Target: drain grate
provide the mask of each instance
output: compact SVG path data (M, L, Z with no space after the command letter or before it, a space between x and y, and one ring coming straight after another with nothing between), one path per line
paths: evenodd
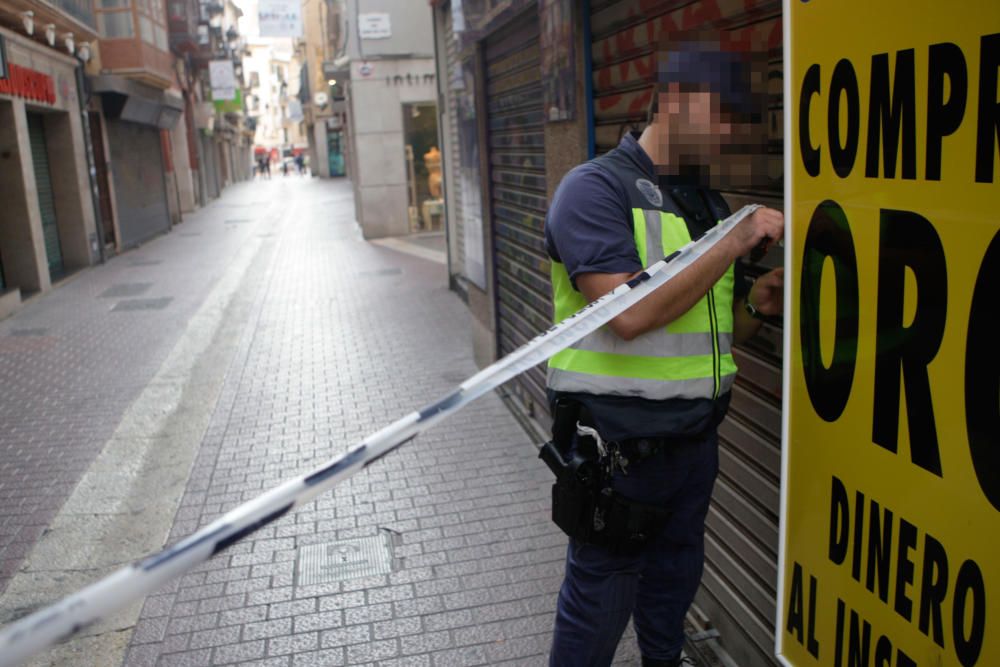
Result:
M180 232L179 235L183 237L196 237L201 236L201 232Z
M399 275L403 273L401 269L397 268L386 268L382 269L365 271L358 272L360 276L380 276Z
M162 298L139 299L133 299L120 301L110 310L115 311L161 310L165 308L172 302L172 297L160 297Z
M233 219L226 219L225 222L227 224L233 224L248 223L254 220L250 218L235 218Z
M163 260L159 259L136 259L129 262L127 266L133 267L152 266L161 264Z
M391 537L387 532L373 537L300 547L296 564L296 585L303 586L328 583L389 573L393 566Z
M149 282L144 282L140 283L123 283L113 285L97 296L100 298L117 298L137 296L147 291L154 284Z
M8 335L12 337L35 337L44 336L48 333L48 328L20 328L20 329L12 329Z

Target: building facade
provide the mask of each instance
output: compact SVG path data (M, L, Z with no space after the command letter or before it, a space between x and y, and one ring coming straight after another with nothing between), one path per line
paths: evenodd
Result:
M344 93L349 75L349 58L346 45L352 38L347 31L345 0L322 0L303 4L303 37L297 45L296 53L301 63L298 98L303 114L303 133L307 141L311 174L322 178L348 176L345 134L347 121Z
M67 2L28 2L0 5L0 199L4 204L0 219L0 318L14 311L25 297L46 290L66 275L101 260L101 247L95 194L90 175L88 116L82 82L83 60L88 58L97 35L94 15L87 3Z
M732 186L722 191L733 209L751 201L781 208L782 164L782 3L769 0L699 0L692 2L660 0L433 0L438 93L442 102L442 149L451 283L467 300L472 316L474 345L478 363L483 366L521 346L551 324L551 289L543 233L545 213L557 185L570 168L614 147L625 132L643 127L656 70L655 45L662 34L695 29L713 31L727 47L765 54L770 66L767 77L767 145L757 157L767 165L767 178L752 188ZM734 352L740 371L728 418L720 427L720 473L707 523L705 573L692 615L697 624L719 630L721 643L738 665L774 664L774 627L777 572L781 415L781 328L768 323L757 338ZM506 392L513 409L544 438L549 425L543 365L510 382ZM759 264L746 265L748 280L781 263L772 252Z
M305 38L300 46L304 65L300 92L314 173L322 177L348 175L354 187L357 219L367 239L442 228L444 202L440 193L440 147L431 14L428 4L406 1L328 0L304 5Z
M256 154L275 154L285 158L307 150L308 144L302 130L303 125L302 106L299 100L299 88L301 84L300 64L291 38L270 38L250 37L247 44L248 55L243 59L244 81L247 88L247 115L254 120L255 131L254 148Z

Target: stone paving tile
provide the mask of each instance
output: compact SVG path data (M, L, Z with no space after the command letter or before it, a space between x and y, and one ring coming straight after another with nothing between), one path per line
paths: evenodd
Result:
M414 665L545 664L566 540L548 520L550 473L537 459L529 439L496 395L489 395L314 501L259 531L146 601L140 622L144 633L133 637L124 665L279 665L290 667L353 665ZM468 310L447 286L444 267L362 241L354 225L350 183L302 180L283 204L293 212L274 231L274 258L262 276L260 292L199 451L170 536L174 542L246 500L292 476L313 469L390 422L452 389L458 379L474 374ZM307 586L295 586L295 557L300 547L376 535L385 530L395 535L397 568L387 575ZM634 649L627 649L615 664L636 664ZM159 268L169 267L172 257L164 253Z
M186 217L179 230L200 232L196 240L173 232L70 277L55 289L28 300L16 314L0 322L0 386L4 387L0 407L0 593L115 430L125 412L154 375L227 265L243 245L254 239L270 210L266 202L253 217L254 223L230 232L218 223L218 201ZM171 300L163 310L109 312L116 300L103 298L110 289L112 294L139 290L146 296ZM251 197L252 184L240 184L226 189L226 200Z

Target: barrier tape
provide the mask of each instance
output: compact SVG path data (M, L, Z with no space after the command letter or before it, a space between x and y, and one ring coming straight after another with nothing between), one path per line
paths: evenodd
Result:
M661 286L701 257L759 205L747 205L699 238L649 268L465 381L457 389L421 410L410 413L367 438L346 453L311 472L288 481L234 509L183 540L11 624L0 630L0 667L12 666L59 641L64 640L155 590L327 490L376 461L472 401L545 360L594 331Z

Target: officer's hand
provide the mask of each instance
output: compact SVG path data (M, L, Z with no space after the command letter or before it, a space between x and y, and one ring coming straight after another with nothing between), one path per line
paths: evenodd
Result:
M733 231L735 240L737 244L737 256L743 256L748 254L763 244L764 251L783 237L784 227L784 218L783 213L777 210L765 207L759 209L739 223Z
M783 312L783 302L784 268L777 268L759 277L755 282L748 297L751 304L762 314L766 316L780 316Z

